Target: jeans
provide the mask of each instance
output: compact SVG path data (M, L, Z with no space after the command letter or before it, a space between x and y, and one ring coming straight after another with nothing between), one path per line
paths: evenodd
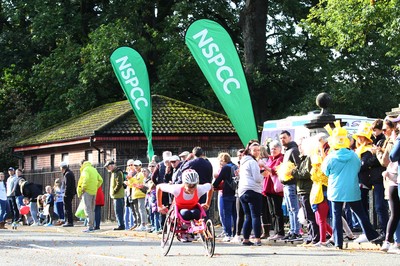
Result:
M129 229L134 226L136 221L135 221L131 207L127 206L125 206L124 220L125 228L128 229Z
M247 240L249 239L252 228L254 231L255 238L260 238L261 234L261 218L262 198L262 194L256 192L252 190L247 190L240 198L241 203L245 214L245 219L243 229L243 238Z
M0 200L0 222L6 221L5 220L7 215L7 201L5 200Z
M227 233L225 224L224 213L224 204L222 191L218 191L217 197L217 201L219 217L223 231L223 233Z
M95 207L95 214L94 229L100 229L101 217L101 207L103 206L97 205Z
M378 220L383 233L386 233L386 229L389 218L388 213L388 203L385 199L383 182L382 182L378 184L374 184L373 195L374 193L374 198L375 210L377 214Z
M119 228L124 228L125 230L124 219L124 198L116 198L118 199L113 199L115 215L117 222L117 224Z
M37 206L37 202L30 202L29 207L30 205L30 211L32 218L34 222L34 223L38 224L39 223L38 212Z
M236 221L237 217L236 210L236 197L234 196L224 196L223 198L222 196L223 204L223 218L225 227L225 231L228 236L234 236L236 233ZM233 231L232 229L233 226Z
M64 218L64 203L62 202L55 202L55 211L58 216L60 220L64 220L65 216Z
M375 209L379 223L383 233L386 233L386 229L388 220L389 219L388 214L388 206L387 202L384 198L384 190L383 183L379 183L381 184L374 184L373 194L374 196L374 201ZM361 196L362 204L366 213L368 214L369 210L369 189L361 188ZM369 220L369 216L367 214L368 218Z
M183 219L187 221L193 220L197 220L200 219L201 215L201 213L200 209L197 208L197 206L193 209L180 209L179 211Z
M16 201L16 197L14 196L8 196L7 199L10 210L12 217L12 221L15 222L19 219L19 212Z
M379 235L374 229L369 220L361 201L357 201L353 202L345 202L348 204L355 214L360 223L363 232L366 236L368 240L372 240L378 237ZM335 246L341 248L343 247L343 229L342 216L343 202L332 202L333 210L333 233L335 242Z
M292 233L299 234L300 230L300 225L298 221L298 217L299 205L297 196L296 191L296 186L297 185L294 184L290 185L284 185L284 196L288 210L290 226L289 233Z
M16 196L16 202L18 209L18 210L23 206L24 206L23 200L24 196L22 195L20 196Z

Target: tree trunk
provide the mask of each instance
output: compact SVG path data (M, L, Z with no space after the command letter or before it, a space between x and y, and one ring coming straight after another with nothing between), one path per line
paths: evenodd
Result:
M266 45L266 29L268 2L265 0L247 0L244 8L241 13L240 18L240 23L242 28L244 44L244 48L245 70L246 74L250 74L254 73L255 68L259 68L265 61L266 57L266 53L265 49Z
M253 107L257 124L261 126L265 116L263 116L263 106L265 106L267 98L265 94L265 90L256 87L253 78L256 71L259 71L262 75L266 73L266 66L265 62L266 58L266 28L268 5L268 0L246 0L245 6L240 15L240 23L242 30L244 45L244 67L249 88L250 95L252 99Z

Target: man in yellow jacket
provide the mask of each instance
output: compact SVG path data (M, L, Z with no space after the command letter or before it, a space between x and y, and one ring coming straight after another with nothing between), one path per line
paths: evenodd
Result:
M95 216L94 212L95 208L95 201L96 195L98 188L102 185L103 181L102 177L89 161L82 160L81 164L80 173L80 177L78 182L77 191L78 197L82 197L84 204L84 208L85 214L88 219L88 228L82 232L94 232L94 220Z

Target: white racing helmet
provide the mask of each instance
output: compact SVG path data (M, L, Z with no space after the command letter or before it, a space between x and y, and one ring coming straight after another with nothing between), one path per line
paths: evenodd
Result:
M197 172L195 170L191 169L186 169L188 170L183 171L182 176L182 182L184 183L193 185L194 184L198 184L199 182L199 176Z

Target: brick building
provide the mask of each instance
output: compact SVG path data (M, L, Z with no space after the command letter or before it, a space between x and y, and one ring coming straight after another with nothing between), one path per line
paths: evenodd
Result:
M107 199L109 199L109 186L108 173L104 171L102 166L105 160L113 158L121 168L125 168L128 159L140 159L146 165L147 140L140 126L128 101L126 100L100 106L87 112L46 129L31 136L17 143L13 150L14 155L19 158L19 167L24 169L24 174L27 179L44 186L54 184L54 179L61 176L58 166L61 161L67 161L78 179L79 177L79 162L84 158L90 161L97 167L105 182L103 188ZM222 151L235 155L237 150L243 147L237 134L228 117L217 113L160 95L152 95L153 113L153 147L156 155L161 155L163 150L169 150L176 154L186 150L190 152L194 146L201 146L204 150L207 157L214 157ZM111 200L107 200L104 211L107 215L102 217L110 219L113 215Z

